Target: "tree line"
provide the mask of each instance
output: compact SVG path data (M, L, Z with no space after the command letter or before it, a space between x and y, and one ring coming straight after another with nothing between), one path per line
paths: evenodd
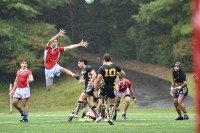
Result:
M82 39L87 40L90 44L86 52L103 54L108 51L113 57L123 59L133 59L147 63L158 64L169 66L176 61L181 61L184 65L185 70L190 71L192 70L192 41L191 37L192 33L191 22L190 18L191 12L191 4L189 0L104 0L97 0L92 4L86 4L84 0L11 0L1 0L0 5L0 43L1 41L0 50L0 77L14 73L18 68L18 61L22 58L27 58L31 65L31 69L36 73L43 73L43 60L44 46L49 39L58 32L58 29L63 28L67 31L67 36L59 39L62 44L68 45L72 43L78 43ZM61 58L60 63L63 63L75 54L71 51L68 53L64 53L65 58Z

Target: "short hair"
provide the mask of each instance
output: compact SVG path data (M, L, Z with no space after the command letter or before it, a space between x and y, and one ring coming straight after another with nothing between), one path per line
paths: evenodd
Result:
M78 62L84 62L84 63L86 66L88 62L87 59L82 58L78 60L80 61Z
M21 64L22 62L26 62L28 65L28 60L26 59L22 59L18 62Z
M106 62L112 61L110 60L112 59L110 54L106 53L103 57Z

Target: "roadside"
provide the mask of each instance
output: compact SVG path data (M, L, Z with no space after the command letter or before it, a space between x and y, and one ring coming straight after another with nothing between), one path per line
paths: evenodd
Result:
M135 60L131 60L113 59L113 63L114 61L117 65L118 64L124 68L135 71L150 75L166 80L170 81L171 83L172 77L172 68L169 66L168 68L160 65L151 64L140 62ZM75 53L79 56L77 57L82 57L86 58L90 61L95 62L102 63L102 56L101 56L97 54L92 54L87 52L81 51L79 51ZM193 77L193 73L186 73L187 77L187 79L189 90L189 95L193 97L194 97L195 93L195 85Z

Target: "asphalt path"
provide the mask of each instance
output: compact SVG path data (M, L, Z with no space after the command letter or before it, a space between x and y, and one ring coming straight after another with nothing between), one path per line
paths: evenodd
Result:
M144 73L138 72L128 69L124 69L127 75L126 78L130 80L132 82L134 91L135 91L135 96L137 100L137 107L140 108L170 108L174 107L173 104L173 97L171 97L169 93L171 85L171 82L162 79L151 75L148 75ZM74 60L69 62L68 63L67 67L71 67L69 68L72 69L77 72L80 71L80 70L77 65L77 59ZM185 100L184 102L186 106L186 107L190 107L194 106L194 102L192 97L188 95ZM102 64L90 61L89 64L90 65L97 71Z

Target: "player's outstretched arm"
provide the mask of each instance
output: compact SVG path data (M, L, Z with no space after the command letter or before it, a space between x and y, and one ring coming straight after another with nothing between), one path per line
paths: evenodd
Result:
M65 34L65 30L64 29L60 29L59 33L54 36L50 39L46 45L49 46L51 42L60 36L64 36Z
M81 42L77 44L73 44L69 46L65 47L64 46L65 51L79 47L87 47L89 43L87 41L83 41L83 39Z

